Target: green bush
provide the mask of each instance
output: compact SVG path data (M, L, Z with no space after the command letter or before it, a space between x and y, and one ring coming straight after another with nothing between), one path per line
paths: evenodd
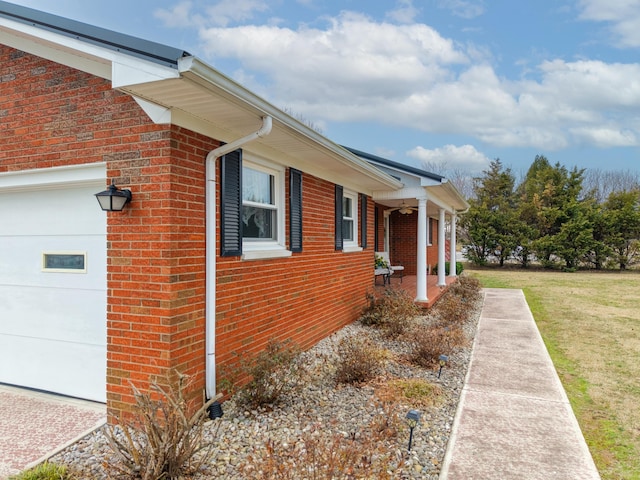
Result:
M264 350L256 356L248 361L241 361L240 366L241 373L252 379L238 391L237 397L240 403L253 407L262 406L275 403L285 394L294 391L300 387L301 378L304 372L298 358L300 351L298 346L290 342L282 342L272 339L267 344Z
M9 480L70 480L72 479L66 467L46 462L45 462L31 469L22 472L14 476L9 477Z
M464 269L464 264L460 262L456 262L456 275L460 275L463 271ZM445 263L445 274L449 274L450 262L448 261L446 262ZM437 263L434 267L433 271L437 273L439 265Z

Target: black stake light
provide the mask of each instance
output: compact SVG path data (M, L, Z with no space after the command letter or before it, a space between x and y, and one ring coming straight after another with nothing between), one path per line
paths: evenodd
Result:
M410 451L412 446L413 432L414 428L419 424L421 415L420 411L414 410L410 410L406 416L406 420L408 425L410 429L410 434L408 447L408 451Z
M439 369L438 378L440 378L443 367L445 366L448 361L448 356L446 355L440 355L439 358L439 365L440 365Z
M131 201L132 197L131 191L127 189L118 189L115 185L113 179L111 184L107 190L95 194L100 206L103 211L122 211L125 205Z

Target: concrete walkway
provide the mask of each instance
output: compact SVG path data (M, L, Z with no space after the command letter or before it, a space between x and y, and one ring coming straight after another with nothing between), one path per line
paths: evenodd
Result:
M458 408L451 437L440 476L440 480L552 480L587 480L600 478L573 412L521 290L485 289L485 301L479 322L470 365Z

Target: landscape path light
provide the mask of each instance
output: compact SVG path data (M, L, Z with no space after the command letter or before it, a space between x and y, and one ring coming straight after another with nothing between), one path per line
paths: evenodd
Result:
M439 369L438 378L440 378L443 367L447 364L448 360L448 356L446 355L440 355L439 358L439 365L440 365Z
M419 424L421 415L420 411L414 410L410 410L406 415L406 420L408 425L410 429L410 434L409 438L408 451L410 451L412 446L413 432L414 428Z

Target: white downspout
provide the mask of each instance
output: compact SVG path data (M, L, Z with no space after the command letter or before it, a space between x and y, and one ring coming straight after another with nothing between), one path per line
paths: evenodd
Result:
M216 159L237 149L244 144L267 135L272 131L272 117L266 115L262 120L262 127L255 132L234 141L221 146L209 152L206 157L206 315L205 319L206 323L205 332L206 339L205 380L206 397L210 399L216 396L216 374L215 337L216 325L215 321L216 309L216 190L215 163Z

